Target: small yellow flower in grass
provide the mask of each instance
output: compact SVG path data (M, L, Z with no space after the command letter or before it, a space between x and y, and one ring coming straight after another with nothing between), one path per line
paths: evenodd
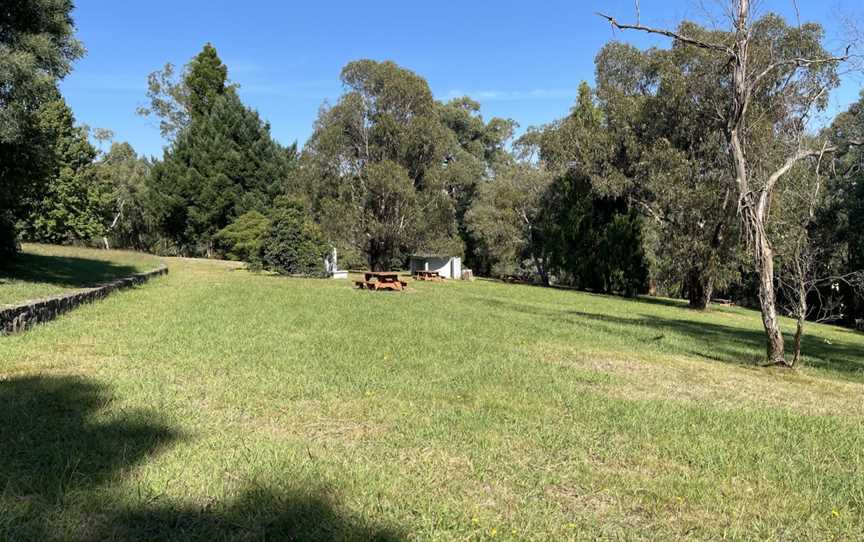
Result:
M574 523L568 523L568 528L572 529L576 529L577 527L578 526Z
M835 508L833 508L831 513L833 517L838 518L840 515L839 511Z
M683 503L684 500L683 497L678 496L677 498L677 502L680 504Z
M496 537L497 533L497 529L493 528L492 528L489 533L492 538Z
M475 516L471 518L471 523L475 525L479 523L479 519Z

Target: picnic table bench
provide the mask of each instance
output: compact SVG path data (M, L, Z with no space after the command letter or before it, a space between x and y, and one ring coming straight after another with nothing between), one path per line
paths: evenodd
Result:
M400 280L397 272L376 272L368 271L364 273L364 280L360 281L355 281L356 286L361 289L378 290L392 290L401 291L407 287L407 282Z
M414 278L419 281L443 281L445 277L442 277L438 271L417 270L414 274Z

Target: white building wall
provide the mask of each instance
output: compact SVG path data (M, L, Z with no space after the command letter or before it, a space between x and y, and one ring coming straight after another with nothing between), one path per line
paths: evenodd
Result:
M446 258L442 257L419 257L415 256L410 258L410 270L413 275L418 270L429 271L436 271L443 277L451 279L461 279L461 258L457 257Z

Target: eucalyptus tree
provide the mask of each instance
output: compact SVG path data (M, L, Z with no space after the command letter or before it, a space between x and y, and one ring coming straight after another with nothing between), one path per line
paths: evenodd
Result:
M525 161L502 162L497 163L493 177L490 181L482 183L472 206L465 217L468 230L479 243L479 251L493 264L492 271L499 275L511 275L536 274L545 286L550 284L549 250L545 241L546 228L544 222L546 216L543 211L544 198L554 178L554 174L543 166Z
M103 202L102 221L104 229L103 242L106 249L115 246L140 250L153 250L156 239L152 217L147 208L148 196L148 188L147 181L152 165L148 159L138 156L131 144L124 142L112 142L108 151L98 159L94 165L94 175L102 186L105 197Z
M735 212L735 184L723 134L723 123L715 108L728 99L728 88L723 85L721 60L703 50L675 43L671 49L652 49L641 51L630 45L614 42L605 46L597 56L597 94L605 125L603 146L608 152L600 160L597 184L626 197L646 218L646 225L652 229L654 276L666 292L675 291L680 284L692 308L705 309L710 302L715 287L729 283L741 263L737 243ZM694 25L686 25L686 33L708 38L711 33Z
M480 112L480 104L467 96L452 99L445 103L436 104L439 117L450 133L441 174L445 188L454 204L459 235L465 247L465 263L479 274L490 273L492 263L488 258L489 252L480 247L481 242L474 234L466 220L466 214L477 197L480 188L490 180L494 167L512 160L505 145L511 140L516 127L514 120L495 117L485 122Z
M442 121L439 110L426 81L418 75L391 62L360 60L345 65L341 75L345 91L335 105L323 107L316 122L314 131L303 152L303 163L318 218L331 241L347 254L363 259L372 269L400 265L408 253L415 251L461 253L462 247L459 239L455 204L448 191L447 159L453 148L452 132Z
M779 325L775 284L775 254L769 234L775 189L798 163L837 149L820 145L810 146L807 136L807 121L815 111L823 110L827 105L829 91L838 85L837 66L848 59L848 49L841 55L832 55L824 47L825 36L821 26L814 23L790 25L781 17L770 13L758 18L754 17L750 0L731 0L728 7L729 27L725 32L695 33L693 24L683 24L676 30L645 26L638 20L633 24L623 24L613 17L601 14L614 28L639 31L669 37L678 45L700 49L713 56L722 68L722 86L728 89L728 96L715 104L716 114L722 122L722 131L733 168L736 190L737 209L752 258L752 268L759 278L759 298L763 325L767 340L767 359L770 364L786 365L784 339Z

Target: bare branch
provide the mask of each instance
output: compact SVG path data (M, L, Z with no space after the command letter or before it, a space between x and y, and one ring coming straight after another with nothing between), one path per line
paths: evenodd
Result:
M644 26L638 23L633 25L619 23L614 17L600 12L595 13L605 19L615 28L622 30L635 30L651 34L662 35L668 37L686 44L709 50L721 51L731 56L735 56L734 50L726 45L708 42L680 34L672 31Z
M847 61L851 56L849 52L852 45L849 45L842 56L831 57L815 59L811 59L799 57L776 62L770 65L757 75L753 79L751 86L754 87L773 71L784 66L795 66L795 69L813 65L829 63L835 63L839 64Z
M817 156L821 158L824 154L836 152L842 148L846 148L854 146L864 146L864 141L852 140L847 142L842 146L835 145L831 146L826 145L819 149L800 149L786 160L786 162L771 174L768 179L765 186L762 190L757 208L757 215L764 218L768 199L775 186L779 179L795 166L798 162L806 158Z

